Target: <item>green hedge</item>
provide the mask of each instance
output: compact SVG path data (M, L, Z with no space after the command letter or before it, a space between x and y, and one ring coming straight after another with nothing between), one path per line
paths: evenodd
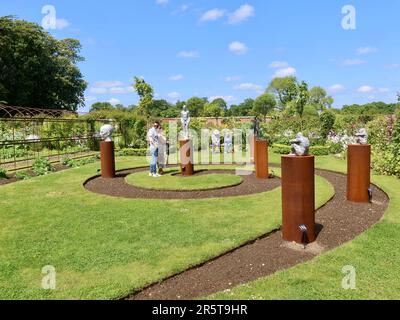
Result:
M318 156L328 155L332 152L331 151L329 146L311 146L310 149L310 154ZM279 144L273 144L272 149L273 152L279 154L290 154L291 152L291 146Z
M125 148L127 149L121 149L116 152L116 156L146 156L147 154L148 149L143 148L139 149L129 148Z

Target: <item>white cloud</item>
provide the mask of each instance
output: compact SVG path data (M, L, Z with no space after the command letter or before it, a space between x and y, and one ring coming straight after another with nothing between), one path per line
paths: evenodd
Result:
M108 93L108 89L106 88L92 87L89 91L91 92L89 93L96 94L106 94Z
M236 42L232 42L229 46L229 50L235 54L239 55L243 55L247 53L248 52L248 48L247 47L245 44L238 41L234 41Z
M116 94L125 94L129 93L134 92L134 88L130 86L126 87L113 87L109 89L109 93Z
M296 73L297 72L295 68L291 67L287 67L289 68L285 68L277 70L274 75L274 78L282 78L292 76L294 76Z
M123 86L123 82L119 81L98 81L100 82L96 82L94 86L96 87L103 88L108 88L112 87Z
M200 55L198 51L183 51L179 52L177 56L179 57L186 58L198 58Z
M209 101L211 101L211 102L217 99L223 98L221 99L225 100L228 103L233 103L231 102L238 101L236 100L238 99L233 96L229 95L230 96L213 96L209 97Z
M121 102L120 100L115 98L111 98L111 99L106 102L108 102L113 105L115 106L116 105L121 103Z
M235 24L239 23L243 21L246 21L251 17L255 15L255 11L254 7L248 4L244 4L246 5L243 5L233 13L230 15L229 22L231 24Z
M241 77L239 76L229 76L225 78L226 83L227 82L231 82L240 81L241 79Z
M173 75L169 77L169 80L172 81L179 81L184 79L184 76L180 74L176 75Z
M234 87L235 90L250 91L255 91L259 92L262 91L262 86L251 83L242 83Z
M285 61L274 61L270 63L269 67L275 69L281 68L285 68L289 67L289 64Z
M361 86L358 90L358 92L363 93L370 93L374 91L374 88L368 85L363 85L365 86Z
M333 85L328 88L328 92L331 93L337 93L342 92L346 89L345 88L343 85L339 84L334 84L336 85Z
M66 19L62 18L59 19L56 19L56 29L61 30L66 28L70 26L69 20L68 22Z
M169 2L169 0L156 0L156 4L159 5L167 5Z
M215 21L223 17L225 13L225 10L217 9L213 9L204 13L200 18L200 22L211 21Z
M380 93L388 93L390 91L389 88L379 88L378 91Z
M175 100L179 99L181 96L181 94L177 92L171 92L167 94L168 97Z
M344 66L350 66L361 65L367 63L363 60L357 59L347 59L341 64Z
M378 50L377 48L371 47L362 47L358 49L357 52L359 55L363 55L377 52Z
M98 100L97 97L93 96L85 96L85 102L88 103L94 102Z

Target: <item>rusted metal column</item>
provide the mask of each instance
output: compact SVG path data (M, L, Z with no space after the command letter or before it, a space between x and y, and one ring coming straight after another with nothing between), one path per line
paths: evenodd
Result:
M115 178L115 165L114 146L114 142L112 141L108 142L104 141L102 141L100 145L101 157L101 172L102 178Z
M371 201L370 187L371 183L370 177L371 159L371 145L348 145L348 166L347 189L347 197L348 201L356 202L361 203L367 203Z
M187 176L191 176L194 174L193 147L193 142L190 140L181 140L180 143L180 155L181 169L182 175Z
M304 244L310 243L316 241L315 224L315 160L314 156L282 156L282 214L283 226L282 231L284 240Z
M256 177L260 179L267 179L269 178L268 157L268 142L265 140L256 140L255 145L254 151L255 167Z

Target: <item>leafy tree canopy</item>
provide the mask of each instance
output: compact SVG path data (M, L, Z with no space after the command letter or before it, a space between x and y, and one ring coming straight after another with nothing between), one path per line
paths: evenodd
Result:
M84 104L84 92L87 86L79 69L77 63L84 60L79 54L81 48L80 41L72 39L57 40L37 24L14 18L10 16L0 17L0 101L4 101L11 105L30 107L53 108L75 111Z

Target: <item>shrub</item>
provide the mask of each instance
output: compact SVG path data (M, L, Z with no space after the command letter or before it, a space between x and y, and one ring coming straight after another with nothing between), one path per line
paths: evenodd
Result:
M336 116L332 111L328 110L325 110L321 115L320 119L321 123L321 134L323 138L326 138L331 130L333 129L336 120Z
M136 149L126 148L127 149L122 149L116 152L116 156L146 156L147 154L147 148Z
M310 154L317 156L321 156L328 155L331 153L330 148L327 146L311 146L310 149ZM272 147L272 151L275 153L279 154L283 154L283 155L292 153L291 152L291 146L279 144L274 144Z
M27 180L31 178L31 177L27 171L18 171L17 173L16 171L15 177L19 180Z
M99 158L99 156L95 156L79 159L72 159L67 156L65 158L64 156L60 162L63 165L67 166L71 168L79 167L96 162Z
M32 166L33 171L39 176L45 175L53 171L54 171L54 169L49 159L45 157L38 157L34 162Z
M0 179L7 179L7 172L5 168L0 168Z

